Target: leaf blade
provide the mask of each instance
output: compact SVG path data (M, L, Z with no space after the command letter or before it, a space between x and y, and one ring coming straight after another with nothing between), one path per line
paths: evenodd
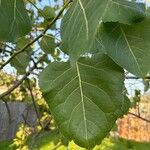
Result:
M122 95L124 75L123 70L118 66L109 58L105 55L99 55L93 58L82 58L76 63L76 67L72 68L68 62L62 63L55 62L49 65L43 72L40 76L39 83L44 97L48 103L56 121L61 131L67 138L72 139L81 146L88 148L92 147L99 143L108 133L118 117L122 116L123 111L122 106L124 103L124 96ZM111 71L111 75L107 72ZM119 84L116 87L115 84ZM114 91L117 90L117 92Z
M130 25L136 22L139 22L140 20L144 20L145 16L146 18L146 12L145 14L146 9L145 4L141 3L131 2L133 1L119 0L111 0L108 7L109 8L109 12L108 10L103 17L103 22L117 22Z
M24 36L25 35L30 31L31 27L31 23L24 6L24 4L22 0L1 0L0 9L0 40L9 42L13 42L14 41L20 37Z
M93 39L95 38L98 27L100 22L104 21L107 22L111 22L111 21L124 23L127 24L131 24L136 22L133 22L137 19L142 19L146 16L145 13L144 5L131 2L116 0L102 0L104 1L96 0L89 0L88 2L85 0L75 0L67 12L62 21L61 29L62 43L62 49L63 51L68 53L70 57L72 63L76 63L75 62L80 56L81 55L86 53L91 48L94 41ZM116 13L114 12L118 10L122 10L122 12L120 13ZM128 9L129 5L132 8ZM124 5L121 3L125 3Z
M53 35L44 35L41 40L40 42L40 46L42 50L46 53L51 54L53 54L56 46L55 42L54 37Z
M102 43L106 50L106 53L119 65L135 75L144 78L148 72L150 68L149 68L150 48L149 40L150 36L149 37L150 33L149 25L150 21L146 19L146 20L140 23L133 25L130 26L116 23L115 24L111 23L108 23L101 25L97 38L101 40ZM100 44L99 49L101 52L102 47Z

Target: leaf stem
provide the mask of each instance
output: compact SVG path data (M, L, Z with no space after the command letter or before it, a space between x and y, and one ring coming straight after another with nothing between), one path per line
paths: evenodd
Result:
M38 120L40 126L43 128L42 124L40 120L40 117L38 109L36 105L35 99L33 94L30 82L30 80L27 80L28 85L28 89L29 89L32 100L33 106L35 110Z

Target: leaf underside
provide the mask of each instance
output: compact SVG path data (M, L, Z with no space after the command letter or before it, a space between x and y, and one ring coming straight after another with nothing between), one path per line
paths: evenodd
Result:
M150 36L150 27L149 29L150 20L145 20L139 23L132 25L125 25L117 23L109 23L101 24L99 31L97 34L96 41L98 41L96 44L97 51L105 51L102 49L105 49L106 53L118 64L125 69L130 72L137 76L142 77L144 78L150 69L150 40L149 42Z
M68 53L72 62L74 62L79 58L81 54L83 54L92 47L93 39L94 39L100 22L104 21L105 22L118 22L126 24L132 24L136 22L137 20L141 20L146 17L145 16L145 9L144 4L140 4L133 2L131 2L124 0L75 0L72 4L70 8L65 15L62 20L61 33L63 43L62 45L62 49L63 51Z
M48 65L48 66L41 74L39 78L39 84L42 91L43 95L50 107L52 113L62 133L70 140L74 140L76 144L88 148L94 147L95 145L100 143L103 138L108 134L115 122L118 117L122 116L126 108L126 101L123 95L123 89L124 73L122 69L116 64L107 56L103 54L99 54L90 58L80 58L75 67L73 68L71 67L69 62L54 62Z

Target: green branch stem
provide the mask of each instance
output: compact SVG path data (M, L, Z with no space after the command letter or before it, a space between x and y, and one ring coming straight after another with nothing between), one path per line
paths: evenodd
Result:
M31 87L30 80L26 80L28 81L28 88L30 92L31 97L34 109L36 113L38 120L39 124L43 129L43 126L40 120L40 117L38 109L36 105L36 104L33 92Z

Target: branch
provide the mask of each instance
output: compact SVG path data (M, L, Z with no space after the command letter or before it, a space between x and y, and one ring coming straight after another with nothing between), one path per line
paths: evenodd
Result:
M131 76L127 76L124 78L129 79L140 79L142 78ZM150 76L147 76L143 79L147 79L150 80Z
M7 102L7 101L2 98L2 100L4 103L6 107L8 115L9 121L10 124L11 122L11 114L8 103Z
M30 68L28 72L26 72L26 74L17 82L8 90L0 95L0 99L1 99L9 94L20 85L21 85L24 80L29 76L36 67L37 64L39 63L45 58L46 54L44 54L37 62L37 63L33 65L34 66Z
M66 3L62 8L56 17L50 22L42 33L33 40L27 44L21 49L12 54L13 55L9 58L11 59L8 59L5 63L1 65L0 70L4 68L4 66L8 64L8 62L9 64L11 60L19 54L23 52L30 46L40 39L47 31L58 19L61 15L65 9L66 7L67 9L67 6L73 1L71 0L70 0L67 2Z
M38 120L40 126L43 128L43 127L41 123L39 113L36 105L35 100L31 87L30 80L27 80L28 84L28 88L30 92L32 100L33 106L35 110Z
M138 115L130 112L128 114L132 115L140 119L149 123L150 123L150 120L149 120Z
M28 118L23 115L25 114L21 114L22 117L24 121L24 124L29 126L31 125L27 122L26 118Z

